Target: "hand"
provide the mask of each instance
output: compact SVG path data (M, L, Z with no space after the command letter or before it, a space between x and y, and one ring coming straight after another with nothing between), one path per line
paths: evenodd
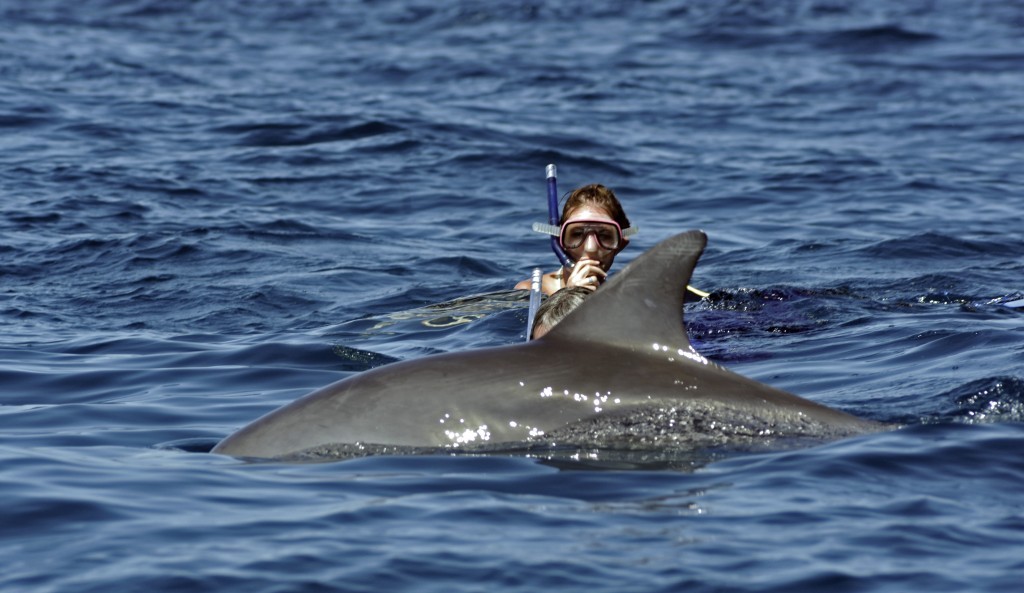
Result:
M566 287L580 286L592 291L596 290L605 279L607 274L600 266L598 261L590 258L584 257L577 262L566 281Z

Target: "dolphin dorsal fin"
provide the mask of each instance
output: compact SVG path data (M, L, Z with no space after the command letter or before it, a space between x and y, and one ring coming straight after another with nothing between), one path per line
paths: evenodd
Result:
M654 343L668 345L674 348L689 348L689 343L682 320L682 312L686 289L698 260L703 252L707 239L703 231L693 230L666 239L639 257L614 276L574 311L568 315L540 340L549 341L582 341L648 348Z

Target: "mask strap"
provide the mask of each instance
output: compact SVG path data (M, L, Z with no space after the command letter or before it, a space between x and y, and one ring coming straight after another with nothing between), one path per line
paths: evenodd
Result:
M556 237L558 237L560 233L560 228L555 225L534 222L532 226L532 231Z

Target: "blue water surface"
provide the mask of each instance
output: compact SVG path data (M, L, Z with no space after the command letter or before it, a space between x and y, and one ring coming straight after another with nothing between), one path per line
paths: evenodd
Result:
M1024 4L1010 0L589 1L123 0L6 0L0 8L0 278L0 590L37 592L276 591L1014 591L1024 582L1024 279L1024 111ZM694 227L707 231L710 243L692 281L713 295L685 309L690 336L703 353L744 375L839 409L906 427L806 448L746 453L716 451L680 456L572 449L559 456L384 456L317 464L250 463L207 453L214 443L254 418L329 382L396 360L519 342L525 333L526 297L509 289L535 266L556 266L545 240L528 227L546 216L544 168L557 163L561 189L598 181L615 189L641 232L616 261L616 270L665 237Z

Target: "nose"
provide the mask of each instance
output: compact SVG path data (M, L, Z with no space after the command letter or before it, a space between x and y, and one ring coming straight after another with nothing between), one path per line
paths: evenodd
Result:
M600 246L597 238L596 233L591 232L586 234L584 245L584 251L587 253L597 253Z

